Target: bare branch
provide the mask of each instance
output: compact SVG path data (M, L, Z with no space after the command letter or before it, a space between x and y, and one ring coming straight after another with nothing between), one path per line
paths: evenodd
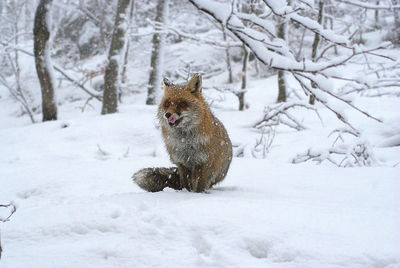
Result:
M6 222L10 220L11 216L15 213L17 209L15 205L16 204L10 203L6 205L0 204L0 208L2 207L6 208L10 208L10 214L5 218L1 218L0 216L0 222Z
M310 78L307 74L297 73L297 75L301 76L310 80L310 82L313 82L317 84L320 90L331 96L336 99L340 100L340 101L345 103L354 109L358 111L368 117L372 119L381 123L382 123L382 120L379 119L362 110L354 105L349 101L344 99L325 89L317 83L319 82L314 79Z
M400 5L393 5L389 6L379 5L375 5L364 2L359 1L355 0L335 0L335 1L348 4L351 5L367 9L380 10L396 10L400 9Z
M67 74L59 67L53 63L54 70L55 70L61 74L62 75L69 81L80 88L86 93L92 97L100 101L102 101L102 97L93 93L89 90L82 84ZM19 51L20 51L25 54L30 56L34 56L33 54L23 49L19 48L14 48Z
M270 126L277 125L280 123L284 124L290 127L297 130L303 130L307 128L304 125L292 115L288 113L288 110L293 108L300 107L310 110L314 111L320 119L320 115L315 107L306 103L300 102L289 102L287 103L280 103L272 107L267 107L265 113L264 118L253 124L253 127L258 128L262 128L266 126Z
M336 129L330 134L335 133L338 135L334 141L331 147L327 148L317 149L317 150L309 148L305 153L299 154L293 159L292 158L292 163L300 163L305 162L311 160L320 163L327 160L335 165L339 167L368 166L372 165L376 161L371 149L368 143L357 136L359 135L348 129ZM353 137L350 141L346 142L344 134L348 134Z
M310 87L300 79L298 74L296 73L292 73L294 77L299 83L303 89L304 90L310 94L314 95L315 99L321 103L327 108L335 114L337 118L348 126L356 133L359 135L359 131L349 122L343 114L332 107L331 106L327 101L321 98L318 95L314 94L314 89Z

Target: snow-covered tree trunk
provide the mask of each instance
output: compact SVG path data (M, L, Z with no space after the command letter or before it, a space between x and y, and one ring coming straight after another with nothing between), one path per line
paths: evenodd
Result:
M399 45L400 43L400 9L396 8L398 9L393 9L394 15L394 26L395 24L394 31L395 31L394 36L394 43ZM397 6L400 5L400 0L392 0L392 2L393 6Z
M42 103L43 121L56 120L57 118L57 108L54 89L54 79L53 68L50 57L50 41L49 43L50 35L50 9L52 0L41 0L36 10L34 25L34 51L36 67L37 72L41 88L42 96Z
M130 47L130 40L128 37L127 40L123 63L122 71L121 76L121 80L122 84L125 84L127 79L126 72L127 68L129 51ZM130 8L129 17L129 22L128 33L127 31L126 35L129 36L130 31L134 13L135 8L135 4L134 0L130 0L132 1ZM122 92L120 91L118 95L118 98L121 103L122 101Z
M120 84L120 70L119 70L122 65L122 59L124 54L125 36L127 31L129 6L130 6L131 0L119 0L118 3L117 13L115 19L114 29L108 56L108 64L105 71L104 80L104 88L103 97L102 114L106 114L113 113L117 112L118 106L118 100L117 95Z
M162 69L163 69L162 65L163 51L164 35L159 33L154 33L152 41L152 46L150 68L150 72L148 86L148 93L146 101L146 104L151 105L156 104L157 95L157 91L161 85ZM167 17L169 0L158 0L156 11L156 16L155 21L158 23L165 23L166 17Z
M286 80L285 77L285 73L283 70L279 70L278 73L277 80L278 78L278 93L277 102L286 102L287 90ZM283 19L279 19L280 23L278 27L277 36L277 37L282 39L286 41L287 37L287 21Z
M319 33L316 32L314 35L314 39L312 47L312 60L315 61L317 54L318 47L320 39L320 37ZM322 23L323 15L324 4L324 0L320 0L319 2L318 9L319 7L318 18L318 23L320 24ZM310 94L309 103L313 105L315 102L315 96ZM311 83L312 87L313 88L317 88L317 85L313 82Z
M230 49L229 45L225 48L226 60L227 67L228 73L228 82L229 84L233 83L232 68L230 54ZM226 42L227 40L226 30L225 30L224 26L222 26L223 36L224 41Z
M245 90L247 86L247 69L248 57L249 53L247 48L246 47L244 43L243 46L243 52L244 52L242 68L242 79L241 90L239 94L237 95L239 100L239 110L242 111L244 110L244 104L245 106L244 98Z

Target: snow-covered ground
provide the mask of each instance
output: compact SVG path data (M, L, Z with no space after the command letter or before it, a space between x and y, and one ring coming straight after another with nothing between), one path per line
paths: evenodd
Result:
M311 129L299 132L279 127L269 154L263 159L252 158L250 153L244 153L244 157L235 157L225 181L206 193L192 193L167 189L158 193L147 193L131 182L131 174L143 167L171 165L162 143L155 117L156 107L138 104L144 99L123 102L118 114L99 116L99 108L81 113L80 108L85 101L65 103L59 107L60 120L30 125L26 118L17 118L11 112L15 106L3 93L0 104L0 203L5 204L12 200L17 206L17 211L9 222L0 225L3 254L0 267L352 267L400 267L400 164L400 151L398 147L376 149L377 164L372 167L356 168L339 168L329 163L291 164L291 158L311 146L327 143L326 139L334 124L340 125L331 113L321 109L322 125L315 114L297 113ZM263 115L261 98L272 104L276 97L276 77L251 81L247 98L250 109L243 112L235 111L236 101L228 97L223 103L215 103L214 112L226 126L233 142L249 149L260 134L249 126ZM386 124L378 124L352 111L347 111L365 129L373 144L378 144L382 133L398 128L400 99L382 98L359 98L357 104L377 116L387 118Z

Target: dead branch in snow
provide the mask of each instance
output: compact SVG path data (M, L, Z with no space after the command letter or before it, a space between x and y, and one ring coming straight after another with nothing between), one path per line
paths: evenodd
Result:
M267 154L269 153L276 134L275 128L268 126L270 127L266 127L262 128L261 136L257 139L256 140L254 145L251 151L252 156L255 158L266 158Z
M10 211L9 215L5 218L0 217L0 222L6 222L10 220L11 216L15 213L17 209L15 205L16 204L10 203L6 205L0 204L0 208L9 208L10 210Z
M9 215L5 218L0 217L0 222L6 222L10 220L11 216L15 213L17 208L16 208L15 204L11 203L7 205L0 204L0 208L10 208L10 210ZM1 261L2 250L1 239L1 235L0 237L0 259Z
M339 167L369 166L376 162L376 161L369 143L360 137L359 133L354 132L352 129L343 128L341 129L335 129L330 135L336 134L337 135L332 144L331 147L319 149L310 148L305 152L296 156L291 162L295 164L310 161L314 161L320 163L326 160Z
M99 144L97 144L98 152L100 155L105 156L109 156L110 154L110 153L102 149Z

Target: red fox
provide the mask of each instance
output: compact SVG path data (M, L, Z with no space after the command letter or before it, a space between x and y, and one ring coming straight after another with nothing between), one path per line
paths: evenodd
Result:
M179 190L186 188L188 191L201 192L208 189L225 178L232 159L232 145L226 130L222 124L212 113L202 95L202 80L200 74L195 74L186 85L176 85L164 78L164 95L158 109L157 116L161 125L163 139L171 160L177 167L167 168L145 168L135 173L132 178L141 188L151 192L162 191L166 186Z

